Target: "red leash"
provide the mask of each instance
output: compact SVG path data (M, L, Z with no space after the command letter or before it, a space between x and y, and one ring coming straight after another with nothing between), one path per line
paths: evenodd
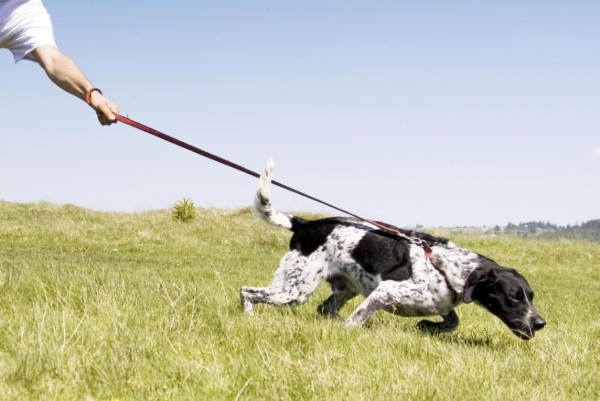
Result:
M115 114L117 120L147 133L169 142L212 160L257 178L260 178L259 174L249 169L213 154L177 139L152 128L144 125L138 122L118 114ZM272 184L327 206L354 217L363 221L369 221L350 212L325 202L286 185L273 180Z
M191 151L202 156L257 178L260 178L259 174L242 166L191 145L138 122L123 116L115 113L117 120L159 138ZM273 179L272 184L289 191L334 209L362 221L373 225L385 232L399 236L423 248L428 255L430 256L431 250L426 241L419 238L410 237L398 230L388 226L362 217L302 192L274 180Z

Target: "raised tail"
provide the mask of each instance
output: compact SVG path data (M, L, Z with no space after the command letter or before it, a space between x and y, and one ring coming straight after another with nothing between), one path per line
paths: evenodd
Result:
M256 193L254 205L254 214L261 219L271 224L288 229L292 229L292 225L293 217L275 210L271 202L270 195L270 186L272 178L272 173L274 164L272 159L269 159L263 173L260 177L259 182L258 189Z

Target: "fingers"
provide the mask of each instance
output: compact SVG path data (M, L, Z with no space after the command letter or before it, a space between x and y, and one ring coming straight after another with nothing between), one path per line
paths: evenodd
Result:
M92 108L95 110L99 121L104 126L113 124L117 122L116 118L115 113L118 113L118 106L98 93L98 96L94 96L91 103Z

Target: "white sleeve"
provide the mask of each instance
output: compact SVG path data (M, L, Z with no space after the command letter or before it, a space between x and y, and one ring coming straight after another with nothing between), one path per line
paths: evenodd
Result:
M0 42L2 46L9 49L13 54L15 62L25 59L32 60L31 53L34 49L42 45L50 45L56 47L50 15L49 14L40 0L14 0L0 3L0 16L7 15L9 18L0 23Z

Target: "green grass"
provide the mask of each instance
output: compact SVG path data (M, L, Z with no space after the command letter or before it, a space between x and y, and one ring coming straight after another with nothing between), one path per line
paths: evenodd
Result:
M170 210L133 214L102 213L73 207L48 204L16 204L0 202L0 400L15 400L457 400L597 400L600 390L597 370L600 365L600 244L581 241L541 241L502 237L451 237L455 243L475 250L524 273L536 292L536 305L549 324L529 343L517 339L499 320L475 305L462 305L458 310L462 323L455 333L439 336L424 335L416 330L417 319L400 318L380 312L366 328L346 330L341 321L329 321L316 314L316 306L329 294L324 285L307 304L291 310L258 305L254 318L242 315L238 292L241 285L266 285L286 248L290 233L256 221L248 211L199 210L195 220L187 225L172 221ZM346 317L360 299L341 310Z

